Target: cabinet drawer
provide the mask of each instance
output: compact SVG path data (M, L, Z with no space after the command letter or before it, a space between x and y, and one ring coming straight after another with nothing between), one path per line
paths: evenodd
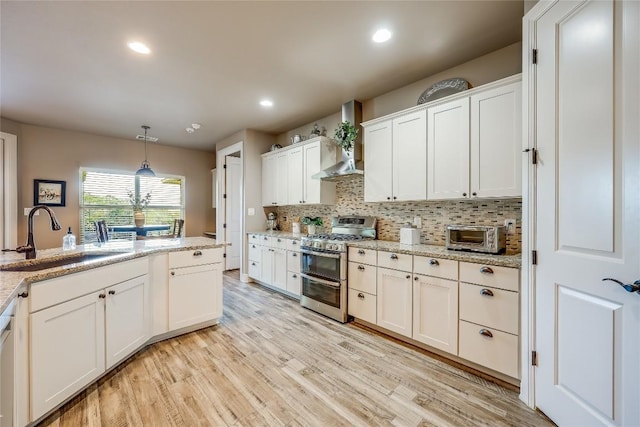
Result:
M287 250L294 251L299 251L300 247L300 242L299 240L291 239L287 239Z
M380 267L403 271L412 272L413 257L412 255L402 254L391 252L378 251L377 257L378 263L376 264Z
M370 265L353 262L348 262L348 288L376 295L377 286L376 285L376 267Z
M459 357L463 358L515 378L519 378L519 364L518 337L514 335L488 328L461 320L459 326ZM493 336L491 337L483 335L479 332L484 332Z
M222 248L211 248L209 249L199 249L182 251L170 252L169 255L169 268L178 268L199 265L217 263L222 262L222 255L223 253Z
M260 261L261 259L261 246L251 243L250 242L248 253L248 259L252 261Z
M249 234L249 235L248 239L249 243L261 244L260 235L256 234Z
M258 241L261 245L265 246L272 247L272 237L264 235L259 235L258 237Z
M470 283L509 290L519 292L519 269L486 265L473 263L460 262L460 281Z
M260 271L261 273L260 262L258 261L254 261L250 260L249 262L248 269L248 273L249 277L250 277L257 280L261 280L261 276Z
M271 237L271 246L274 248L287 249L288 245L287 246L288 241L289 240L281 237Z
M349 247L348 250L348 261L351 261L363 264L374 265L374 267L377 263L377 251L368 249Z
M452 280L458 280L458 261L422 256L414 256L414 273Z
M459 303L460 319L498 329L515 335L519 335L519 294L515 292L494 288L485 287L464 283L460 283L460 298Z
M287 251L287 270L291 272L299 273L300 271L300 253L296 251Z
M301 294L301 278L298 272L288 271L287 274L286 286L286 290L291 293L298 296Z
M353 289L348 289L348 314L354 317L365 321L374 324L376 323L376 317L377 297L373 295Z

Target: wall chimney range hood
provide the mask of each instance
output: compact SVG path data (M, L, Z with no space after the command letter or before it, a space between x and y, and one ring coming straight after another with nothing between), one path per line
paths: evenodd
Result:
M352 100L342 104L342 121L349 121L359 129L358 135L355 141L353 150L349 152L340 149L341 153L341 160L334 165L312 176L312 178L333 181L345 179L351 177L360 176L364 174L362 158L362 145L363 131L360 125L362 121L362 104L358 101Z

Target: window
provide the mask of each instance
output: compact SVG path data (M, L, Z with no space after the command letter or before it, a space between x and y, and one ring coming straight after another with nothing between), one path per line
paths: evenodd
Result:
M146 224L163 225L172 225L174 219L184 218L184 177L176 176L158 176L154 177L136 176L134 173L80 168L80 243L97 241L94 221L105 220L109 226L118 225L134 225L133 209L129 201L129 192L142 196L151 193L150 203L144 210L146 217ZM109 237L114 238L135 239L135 232L123 232L115 233L111 232Z

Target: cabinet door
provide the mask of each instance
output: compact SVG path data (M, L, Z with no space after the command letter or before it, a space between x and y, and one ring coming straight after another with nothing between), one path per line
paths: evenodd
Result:
M288 204L290 205L301 204L304 198L303 181L303 150L301 146L293 149L288 150L287 154L288 158Z
M287 259L286 250L282 249L273 249L273 274L272 285L276 287L281 289L286 290L287 286Z
M415 275L413 290L413 339L439 349L457 355L458 347L458 282L454 281L419 275Z
M463 98L427 109L428 121L428 139L427 143L428 155L427 199L431 200L464 198L469 197L469 98Z
M74 394L102 374L105 370L105 322L104 301L105 291L101 290L97 292L65 302L32 314L31 319L30 349L31 361L30 389L31 407L31 419L35 420Z
M421 110L393 120L393 200L425 200L427 196L427 137L426 110Z
M471 97L471 197L518 197L522 195L521 184L521 163L522 159L521 146L521 83L519 82L477 94Z
M107 288L105 317L106 321L106 369L110 368L143 345L149 339L149 310L148 306L149 292L149 277L145 275Z
M262 202L263 206L274 206L276 203L275 184L275 179L276 159L275 155L270 155L262 157Z
M393 191L392 178L392 121L388 120L368 127L364 129L364 162L365 166L364 183L364 198L365 202L377 202L391 200Z
M171 331L215 319L221 316L220 304L221 296L221 264L208 264L199 266L171 269L169 283L169 327Z
M322 180L318 179L313 179L312 176L322 170L321 165L321 146L320 141L308 144L304 146L303 164L304 178L304 193L303 202L306 204L317 204L321 203L321 190Z
M410 338L412 337L412 277L410 273L377 267L377 325Z
M260 280L266 283L271 284L273 279L273 261L274 255L273 249L266 247L261 247L262 255L260 263Z
M275 199L276 203L281 206L289 204L288 191L289 178L288 171L288 153L286 152L280 152L275 155L276 158L275 163L274 179L273 184L276 195Z
M286 290L292 294L299 296L301 293L301 278L298 272L288 271L287 274L287 285Z

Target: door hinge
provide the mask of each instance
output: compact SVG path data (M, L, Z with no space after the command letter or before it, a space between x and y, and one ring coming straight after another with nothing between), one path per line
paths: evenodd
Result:
M538 261L537 250L532 250L531 255L531 264L533 265L537 265Z
M533 49L532 52L532 62L533 64L537 64L538 56L538 51L537 49Z
M223 255L223 258L226 258L227 256L227 255L225 252Z
M535 350L531 352L531 365L534 366L538 366L538 361L537 350L536 352Z
M223 194L223 198L226 199L227 198L227 194Z
M223 223L223 228L226 228L227 226L226 222L224 225Z
M227 166L225 163L223 166L223 169L226 169L227 167Z

